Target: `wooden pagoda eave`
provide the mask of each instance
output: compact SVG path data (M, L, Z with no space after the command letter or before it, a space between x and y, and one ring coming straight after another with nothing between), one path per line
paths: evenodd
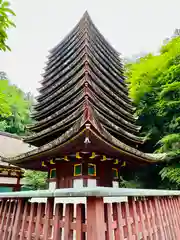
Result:
M92 25L93 29L91 30L95 30L97 36L103 45L104 43L106 47L112 55L116 58L118 58L120 54L118 54L120 53L115 50L117 49L114 49L110 43L105 38L100 32L94 24L90 18L89 16L89 22L91 27Z
M111 70L112 67L109 67L105 61L100 57L98 55L98 51L95 52L95 51L90 48L87 50L89 51L88 53L91 60L101 73L109 79L110 79L114 86L121 90L120 94L122 97L127 103L130 102L128 96L127 96L128 91L126 87L122 84L122 76L120 72L119 73L115 73L114 70Z
M77 58L84 50L85 44L83 40L82 42L78 42L78 44L75 48L70 51L66 51L68 52L64 56L59 59L56 59L55 63L47 70L45 72L43 75L43 80L41 80L41 85L42 83L44 87L48 86L54 79L52 76L62 70Z
M108 66L104 67L104 63L101 60L97 55L98 54L94 52L94 54L91 53L92 50L89 49L91 57L95 62L97 65L101 64L101 69L104 70L105 74L108 75L116 85L121 88L123 97L128 101L129 101L129 98L127 96L127 88L125 88L121 81L118 80L121 79L121 77L120 73L114 73L114 69L112 72ZM42 91L48 88L53 81L53 75L56 80L56 75L63 71L63 75L64 73L63 69L67 66L65 65L70 64L70 66L75 64L74 63L78 62L78 57L85 47L85 45L81 45L83 46L75 51L75 53L64 63L62 63L59 67L59 63L56 71L48 75L47 76L47 80L50 79L52 80L43 85L43 87L39 88L39 91ZM107 70L104 68L108 68L109 71L105 71ZM111 63L110 65L112 65Z
M26 137L25 142L37 147L40 147L42 144L42 142L45 138L47 142L50 136L51 137L56 134L60 132L66 132L64 131L68 128L69 129L72 127L76 120L73 121L71 121L65 125L59 127L58 124L53 125L53 126L45 130L48 130L44 133L42 133L43 131L38 134L38 133L32 136L30 137L32 138L27 138ZM54 127L58 126L57 127L57 128ZM52 132L51 130L52 128Z
M77 41L76 45L73 45L72 48L69 49L69 48L64 51L62 55L62 53L59 53L59 55L51 64L47 65L47 69L46 67L45 72L43 75L44 77L44 81L42 82L44 85L48 84L49 79L49 75L51 74L53 70L57 68L61 65L66 64L64 63L73 61L71 59L77 56L82 50L85 44L85 34L84 32L80 39L77 39ZM73 44L75 44L74 42Z
M120 59L118 64L114 64L114 63L112 64L110 57L105 53L98 47L97 43L92 40L91 39L91 44L90 44L92 49L96 52L98 52L98 53L101 58L112 70L118 74L121 73L119 74L123 74L123 69L122 71L123 67L121 66ZM121 80L121 83L123 86L124 91L127 91L127 89L124 83L123 84L124 79ZM124 77L121 76L122 79Z
M123 128L121 127L123 126L118 123L117 125L115 120L111 121L108 120L108 118L103 116L98 110L99 110L99 106L101 105L100 101L96 100L96 98L93 92L89 92L88 96L89 102L89 107L90 105L91 109L94 109L94 103L95 105L97 101L98 102L98 106L96 107L96 111L93 110L92 113L94 115L93 118L97 117L96 118L96 122L101 122L102 126L104 123L112 128L112 132L113 130L113 129L117 131L117 134L121 135L119 136L124 136L124 137L132 142L139 143L137 144L141 144L145 141L143 139L130 133ZM113 108L111 109L106 108L104 104L104 108L106 109L106 114L113 116L114 110Z
M123 129L119 127L115 126L117 125L107 123L107 121L103 123L103 121L101 118L101 123L105 129L110 131L118 136L119 139L123 138L127 140L131 146L133 143L133 145L137 144L136 145L142 144L141 145L144 143L144 139L140 137L138 137L134 135L129 133Z
M82 61L78 66L77 65L78 69L76 68L77 71L74 70L76 69L71 70L68 74L61 79L61 81L57 81L59 82L53 84L53 87L51 87L47 94L43 94L36 97L36 99L39 105L40 105L42 101L45 102L47 98L48 99L53 99L58 94L62 94L62 92L64 92L68 90L68 88L70 88L75 84L76 84L78 80L82 78L84 74L84 67L83 69L84 63L86 61Z
M73 77L77 78L75 77L83 72L81 72L86 60L84 55L81 61L72 69L65 75L57 74L55 78L54 79L53 84L47 88L45 92L43 91L37 98L36 96L37 101L39 101L43 100L47 97L54 93L56 91L61 87L65 85L66 82L73 81L72 77L73 79ZM61 79L61 81L56 81L59 79ZM78 72L79 70L79 74Z
M71 31L71 32L64 37L59 44L58 44L53 48L50 50L49 51L52 55L57 53L58 52L60 48L65 47L63 46L69 42L69 41L73 36L74 35L78 32L80 28L84 27L85 23L86 25L87 19L87 14L86 11L80 20L76 25ZM92 20L91 21L92 23Z
M82 30L80 30L85 32L83 33L88 32L86 33L90 35L93 36L93 32L91 30L87 30L90 28L87 27L85 28ZM120 68L120 70L118 69L118 73L120 71L121 72L122 64L120 62L119 57L117 57L116 60L118 64L118 65ZM53 59L56 61L58 61L59 56L57 56ZM64 55L65 54L63 50L64 49L60 49L60 53L62 53ZM55 62L50 66L53 66L54 69ZM108 60L110 56L110 55L108 52ZM108 49L106 48L103 49L104 51ZM44 74L47 75L47 72ZM102 44L101 49L103 46ZM106 57L107 59L107 54ZM95 42L97 42L96 40ZM110 65L112 65L111 63ZM124 83L123 84L124 86Z
M117 116L117 114L108 109L108 111L105 110L108 108L104 109L103 109L94 105L94 103L92 103L94 108L94 111L106 118L113 123L118 126L120 126L131 132L135 133L134 134L139 132L139 131L141 127L134 125L133 125L129 122L127 121L123 118L118 115L117 119L112 116Z
M72 106L72 103L68 103L70 104L69 106L65 104L60 107L61 111L61 113L57 114L57 112L56 113L54 116L55 118L56 116L57 120L56 122L53 119L53 117L51 117L52 120L55 124L58 120L59 123L60 119L61 118L57 118L57 116L58 115L62 116L61 117L62 120L64 118L63 114L64 116L63 112L67 112L65 113L69 114L74 111L70 110L70 113L68 109L72 109L73 108L77 105L76 102L76 100ZM109 103L105 105L100 102L101 98L100 100L97 99L98 105L99 106L97 108L99 112L99 108L107 110L106 111L106 113L109 112L107 107L109 104ZM36 129L33 127L37 127L38 124L40 128L42 126L46 123L44 118L40 123L36 123L35 125L31 125L30 128L32 129ZM112 116L112 118L116 118L120 120L118 115L114 113L115 108L113 107L112 107L110 112ZM132 129L133 126L134 128L137 126L130 124L128 124L128 122L124 120L124 122L123 123L128 126ZM92 97L92 101L96 106L96 101L94 103L94 98L95 100L96 98L95 96ZM86 95L82 95L82 100L81 99L80 103L84 101L83 98L84 100L83 96L86 97L84 96ZM52 124L51 125L49 121L49 126L53 125ZM116 122L114 119L113 122ZM138 125L137 128L136 130L138 130ZM76 109L75 107L74 112ZM92 93L91 93L92 95L94 94ZM50 108L52 107L50 106L49 106ZM49 116L53 116L53 114L52 115ZM112 111L113 109L113 113ZM46 120L48 120L47 118ZM118 112L119 114L119 111ZM49 120L50 122L50 119ZM123 122L123 119L122 120ZM44 121L44 124L43 123Z
M64 43L64 45L58 48L56 52L52 53L51 52L49 56L48 57L48 61L46 63L47 65L45 69L48 69L48 66L52 66L52 65L56 60L56 58L62 57L61 52L63 55L65 51L66 52L72 49L77 43L81 38L84 32L79 25L78 27L71 37L70 37L68 41Z
M68 35L57 45L52 49L49 52L52 54L50 55L56 54L59 50L60 48L64 47L64 45L68 43L68 42L73 36L74 35L79 31L79 27L80 28L86 24L87 24L93 28L93 29L99 37L101 41L106 43L106 46L109 50L114 56L118 56L119 54L108 42L103 36L97 28L93 23L88 13L86 11L85 13L78 23L76 25Z
M112 82L118 86L118 88L120 88L122 92L121 94L126 98L129 100L129 98L127 98L127 93L128 93L127 89L122 82L123 81L120 81L122 77L122 73L120 72L114 71L113 64L111 62L107 63L107 62L102 55L100 55L98 50L94 50L94 46L93 48L90 44L88 51L89 49L89 54L93 62L99 66L100 63L101 65L100 69L104 68L103 69L106 75L111 78Z
M112 104L112 103L109 99L109 102L101 98L96 94L93 93L93 91L89 91L90 95L91 103L92 103L94 108L100 113L105 115L111 119L115 124L116 121L120 121L122 126L122 124L131 130L135 131L139 131L140 128L134 124L132 124L129 120L129 115L122 109L124 108L118 107L120 106L116 104ZM130 118L133 118L132 114L131 116L130 114Z
M78 130L71 130L72 135L66 134L64 135L69 136L66 141L62 136L55 140L36 149L26 153L13 158L5 159L8 163L14 164L18 166L33 169L42 169L41 165L41 161L45 161L54 158L59 157L63 157L66 155L72 154L76 152L86 151L91 152L96 152L99 154L106 155L110 157L121 158L121 156L128 156L130 160L134 164L139 164L154 163L159 161L162 159L157 159L153 158L146 154L123 143L116 139L111 135L107 136L107 135L104 131L103 135L95 129L90 129L88 135L91 142L87 145L83 142L87 136L87 129L83 126Z
M118 87L117 89L117 85L116 85L110 81L111 77L107 75L109 75L110 74L104 75L104 71L106 73L108 72L103 70L105 69L100 65L97 63L95 64L90 58L89 60L89 66L92 72L101 79L113 90L115 94L120 96L118 97L122 97L121 98L123 102L123 103L126 107L127 108L133 112L134 111L134 107L131 104L131 103L130 99L126 96L126 98L124 98L124 93L123 95Z
M98 105L95 100L94 98L92 101L93 106L97 112L106 117L111 121L115 123L119 124L119 125L124 127L131 131L138 133L141 127L138 126L132 123L127 119L124 116L121 112L119 114L118 109L113 108L113 104L112 106L110 102L109 104L107 101L107 104L100 101L99 100Z
M106 49L103 48L103 46L99 46L98 42L93 39L92 40L92 36L89 36L88 39L84 38L84 36L88 36L88 30L87 32L85 31L79 40L78 38L77 40L77 44L76 46L74 42L73 44L74 44L72 49L70 48L69 50L69 48L64 51L61 49L59 53L59 54L50 65L48 64L46 68L45 67L46 71L43 75L48 77L48 75L54 68L58 66L64 61L69 58L69 54L70 56L82 43L85 39L91 42L90 43L90 44L93 49L95 48L99 53L103 59L106 63L109 62L109 66L113 68L113 70L117 73L121 73L122 75L122 65L119 58L116 59L116 61L113 60L107 52L106 54ZM48 81L47 77L46 79L42 80L41 84L42 83L46 84L46 81ZM126 90L126 86L124 82L122 80L121 83L125 88L123 89ZM108 61L107 60L108 58Z
M71 101L71 98L68 98L72 95L70 94L72 93L68 92L67 95L66 95L63 97L58 99L56 103L56 106L58 103L58 107L59 105L62 109L62 104L60 103L63 103L63 105L66 105L67 101L66 103L66 99L68 99L68 101ZM41 109L44 106L44 109L43 110L39 112L39 114L45 112L45 111L46 110L46 112L48 111L48 109L51 109L51 105L54 103L49 102L49 105L46 107L46 103L45 105L45 103L43 103L44 105L41 105ZM123 115L122 116L125 114L126 116L127 112L120 107L117 108L116 106L117 110L121 112L121 108L122 110ZM82 84L84 83L80 83L76 85L78 86L77 87L75 86L73 87L77 88L77 92L78 90L79 89L83 86ZM130 127L137 129L139 129L139 128L132 124L130 124ZM73 99L77 96L75 96L76 94L74 93L72 97ZM113 101L113 107L116 107L114 105L116 104ZM102 98L103 95L103 94L104 93L100 92ZM109 104L112 102L110 101L107 103ZM47 108L47 111L46 109L46 108ZM132 116L131 117L132 119Z
M71 31L71 32L66 35L61 41L61 42L56 45L55 47L50 50L49 49L50 55L49 57L51 58L58 52L60 48L62 48L67 45L68 45L68 42L76 35L79 30L80 26L81 27L83 20L84 22L83 18L82 18Z
M79 63L83 62L84 56L86 54L85 47L84 45L82 48L75 58L73 57L73 61L71 62L66 62L65 66L63 65L62 65L58 68L52 73L48 76L51 81L47 82L48 83L44 85L40 88L38 90L43 93L43 92L46 88L46 92L48 92L51 90L47 90L52 87L50 85L55 82L60 78L61 78L67 74L69 72L73 70L74 70Z
M69 41L70 45L69 43L65 48L60 48L56 54L54 54L50 62L49 60L46 64L45 70L47 71L43 74L45 75L55 67L53 66L57 64L56 63L61 61L62 60L69 58L68 56L70 52L72 53L76 49L85 41L86 37L86 29L84 28L82 28L74 38Z
M46 95L48 91L49 93L53 88L55 91L55 87L59 86L59 84L61 84L65 83L65 80L63 80L68 78L66 77L64 77L64 79L56 83L58 84L54 85L52 86L54 87L50 87L46 93ZM127 108L129 109L130 107L131 111L134 111L134 108L123 100L117 96L116 98L120 100L123 105L125 105L126 110ZM98 71L96 67L94 67L95 71L98 75L99 76L104 80L108 81L106 77L105 79L105 76L104 76ZM76 76L75 74L75 78L70 81L68 86L70 87L71 81L74 82L75 82L75 79L78 79L79 73ZM47 96L48 100L51 98L52 98L58 94L56 92L54 93L48 97ZM98 83L106 89L107 87L103 85L105 84L100 83ZM84 73L85 69L81 71L80 75L82 75ZM46 98L43 98L44 100L43 99L43 104L41 105L43 105L45 101L46 103ZM39 102L38 106L40 106L42 101L40 102ZM116 94L119 93L120 91L117 92L117 90L115 87L114 90L115 88L117 93ZM61 91L59 88L58 93ZM67 88L65 84L64 87L65 88ZM115 86L110 83L110 85ZM42 100L42 95L41 94L41 98ZM63 89L61 90L65 91ZM113 93L114 96L115 93ZM90 69L89 72L91 71ZM92 75L91 72L90 74ZM73 72L72 70L71 72ZM63 86L61 87L63 88ZM39 98L38 99L39 101Z
M38 120L48 116L52 114L52 112L54 112L67 105L76 101L76 99L78 100L83 94L83 89L82 87L78 89L77 90L73 95L68 93L68 98L67 95L63 96L63 97L58 99L42 109L42 110L38 111L34 111L33 110L32 115L35 120L38 119Z
M127 87L125 86L123 81L119 81L119 78L120 80L122 76L118 74L120 74L119 68L118 70L117 70L114 65L115 64L109 63L108 65L108 69L110 68L111 70L111 67L113 72L115 71L118 76L118 78L116 82L116 84L120 86L121 90L125 92L126 94L127 92ZM82 49L83 48L78 49L73 51L75 54L70 53L73 55L70 57L70 59L68 59L68 63L70 63L72 61L71 58L73 56L73 57L79 54L79 53ZM54 64L51 70L52 71L54 69L59 67L59 65L63 64L63 59L61 59L55 64ZM99 50L96 49L95 51L99 53L97 54L100 54L101 58L107 65L107 56L104 57L103 56L104 55L100 53ZM45 87L49 86L48 83L48 76L50 77L48 72L46 72L47 78L46 76L47 80L47 84L45 81L44 86ZM93 47L95 45L94 43ZM92 43L91 46L92 48ZM83 46L84 48L84 45ZM94 50L94 47L93 48ZM102 58L103 57L103 60Z
M57 113L60 108L62 113L68 110L69 109L74 107L80 103L83 102L84 98L84 94L83 89L81 92L76 95L78 96L76 96L71 100L73 101L68 101L67 105L64 104L66 103L62 103L62 105L55 104L57 105L55 107L51 106L46 107L46 109L40 113L38 112L32 115L34 119L39 121L43 120L43 119L53 115L56 111Z
M68 123L71 124L71 120L73 121L74 118L77 118L81 111L81 116L83 113L83 108L80 109L82 110L78 109L76 111L69 115L64 119L63 117L61 121L59 119L58 123L55 124L41 131L30 136L26 138L26 142L28 142L32 144L37 146L38 145L34 143L39 141L45 137L52 135L53 133L61 130L66 128L66 124ZM121 136L122 134L128 139L137 143L142 143L142 140L134 135L127 132L126 130L122 129L123 124L120 125L119 122L117 124L115 120L111 121L115 123L113 126L114 126L120 130L117 131L121 132ZM97 109L97 114L99 122L100 120L101 122L103 117L103 122L104 122L108 121L100 114L100 116L98 111ZM89 98L89 99L91 103L91 98ZM106 113L108 112L106 109ZM111 110L110 112L112 112ZM113 120L113 117L112 118Z
M45 112L47 112L43 110L47 108L50 106L54 107L58 104L61 107L68 104L69 102L74 100L82 91L84 86L83 85L83 77L82 79L69 89L65 92L62 93L64 94L58 94L60 95L54 94L56 95L52 98L48 100L50 101L45 101L39 105L37 106L39 107L34 107L34 113L38 112L40 114ZM73 89L73 95L71 91L71 90ZM63 90L62 88L61 90Z
M46 137L50 136L57 132L62 132L63 129L67 129L68 126L70 128L74 122L75 123L79 119L83 112L83 105L81 108L76 110L76 111L72 113L62 120L49 127L42 130L38 132L26 137L24 140L24 141L32 144L36 146L41 145L41 139L45 138ZM37 142L37 144L34 143ZM39 145L38 143L39 141Z
M45 112L46 110L46 108L49 108L47 109L52 108L48 105L49 106L44 109L44 108L43 109L43 110L39 112L38 113L40 116L42 111ZM40 102L37 109L39 109L40 105L42 107L40 108L45 107L44 106L44 102L47 102L45 101L44 100L43 104L40 104ZM58 101L62 102L62 99L61 98L56 101L60 102ZM36 112L35 114L32 115L36 117ZM125 111L125 115L126 113L128 111ZM80 73L83 74L83 71ZM56 93L55 95L57 95ZM122 99L121 101L123 101ZM70 82L69 81L69 83L70 83ZM101 83L101 85L102 85L102 84ZM65 86L64 87L65 89ZM67 88L67 87L66 86L66 88ZM63 89L62 88L62 90L63 90ZM120 101L120 98L119 99ZM52 103L53 103L53 102L52 101ZM56 103L56 105L57 105L57 104ZM36 108L35 107L35 109L36 109Z
M107 49L102 42L100 42L98 38L92 34L88 32L89 37L89 41L93 43L90 45L94 46L94 45L98 47L98 49L100 49L107 58L111 62L121 71L122 69L122 63L120 61L119 55L116 57L115 57L110 54L109 53L107 50ZM119 68L120 66L120 70Z
M67 97L74 88L78 89L82 89L84 83L83 79L84 75L84 71L81 71L81 73L77 73L79 74L73 78L73 80L68 82L54 93L53 94L49 96L45 99L40 102L36 103L35 107L34 105L34 110L41 110L45 107L54 102L58 99L61 98L66 99Z
M61 109L44 119L40 121L30 125L28 127L29 130L32 131L38 132L56 123L62 119L67 117L69 115L82 107L84 103L84 102L85 101L81 102L75 106L73 106L71 105L68 110L68 111L65 112L64 109Z
M120 111L120 115L124 118L129 120L133 122L135 121L134 117L132 113L128 111L128 109L123 106L122 101L118 96L111 91L108 91L109 89L101 84L99 80L99 83L97 83L95 79L95 81L94 82L90 82L90 87L92 87L93 92L97 92L94 95L97 100L101 102L102 105L104 102L106 106L106 103L111 106L115 108L118 112L118 115ZM101 87L104 88L102 91ZM97 79L98 81L98 78L94 78ZM106 91L103 91L104 90Z
M103 125L110 129L114 132L118 134L116 135L123 136L131 142L134 142L139 144L140 142L140 144L144 143L144 139L142 139L142 138L135 135L131 133L130 133L123 128L122 127L122 126L117 125L114 123L110 121L101 114L97 112L97 115L99 120L102 124Z

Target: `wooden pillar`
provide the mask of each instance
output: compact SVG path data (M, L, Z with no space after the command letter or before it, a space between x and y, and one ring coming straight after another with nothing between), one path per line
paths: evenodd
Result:
M21 190L21 186L20 183L21 177L19 173L17 177L17 182L15 186L13 187L13 191L20 191Z
M87 200L87 239L90 240L105 240L105 226L104 209L104 205L103 198L99 197L100 198L94 197L88 197Z
M104 187L112 187L113 178L112 177L112 170L111 172L112 166L112 162L110 161L101 161L103 162L99 162L99 167L98 165L99 170L98 172L99 180L99 184L97 185Z
M56 179L57 185L56 183L56 188L71 188L73 185L72 181L73 173L73 166L75 165L70 162L58 162L60 163L56 163Z

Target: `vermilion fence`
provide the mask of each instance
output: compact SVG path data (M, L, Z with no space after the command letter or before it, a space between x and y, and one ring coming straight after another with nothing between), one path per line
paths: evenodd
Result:
M5 240L27 239L58 240L62 239L65 240L86 240L122 240L126 239L130 240L149 239L163 240L180 239L180 191L165 191L147 190L125 189L99 188L89 189L91 188L83 188L79 190L67 189L57 190L53 192L47 191L24 192L4 194L0 194L1 201L0 204L0 239ZM76 197L87 197L87 204L64 204L60 203L54 204L55 197L62 197L66 198L71 196ZM47 197L47 203L32 203L28 201L32 197ZM118 200L113 197L120 197L127 196L127 202L112 202ZM111 197L111 203L103 203L103 197Z

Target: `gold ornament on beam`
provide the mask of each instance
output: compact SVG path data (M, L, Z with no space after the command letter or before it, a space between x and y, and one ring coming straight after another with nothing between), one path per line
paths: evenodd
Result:
M95 152L92 152L92 153L91 157L88 158L93 159L97 156L96 155Z
M117 160L116 158L113 163L113 164L117 165L119 162L118 158Z
M47 166L43 160L42 163L42 167L46 167Z
M102 161L106 161L107 159L107 158L104 154L101 160Z
M79 152L76 152L76 157L77 159L81 159L83 157L81 157Z
M54 165L55 163L53 159L51 159L50 162L51 165Z
M124 161L121 166L124 167L126 166L126 162Z
M66 161L70 161L68 158L68 156L64 156L64 160Z

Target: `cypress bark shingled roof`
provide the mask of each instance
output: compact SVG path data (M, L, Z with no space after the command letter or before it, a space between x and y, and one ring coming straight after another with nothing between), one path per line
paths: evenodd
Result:
M40 93L35 106L35 110L32 115L37 122L28 128L35 132L24 141L37 146L40 146L45 143L54 139L59 135L63 135L69 128L73 127L74 122L78 120L85 110L85 98L88 98L88 106L92 109L91 113L96 115L97 121L102 124L105 129L112 128L112 131L117 131L118 135L130 141L130 145L143 143L143 139L136 135L141 127L134 125L135 119L133 115L134 109L128 96L128 92L124 80L122 65L117 52L107 43L94 25L88 14L86 12L83 17L70 35L72 37L68 37L63 42L51 51L42 83L42 87L39 89ZM68 122L64 121L70 114L72 118ZM75 39L72 42L71 38Z
M12 134L5 132L0 132L0 158L7 158L27 152L35 148L34 146L30 146L29 144L24 142L22 137Z
M1 160L6 160L10 158L11 157L24 153L33 149L35 149L35 147L30 147L30 145L24 142L22 138L16 135L5 132L1 132L0 130L0 168L3 169L20 169L15 166Z

